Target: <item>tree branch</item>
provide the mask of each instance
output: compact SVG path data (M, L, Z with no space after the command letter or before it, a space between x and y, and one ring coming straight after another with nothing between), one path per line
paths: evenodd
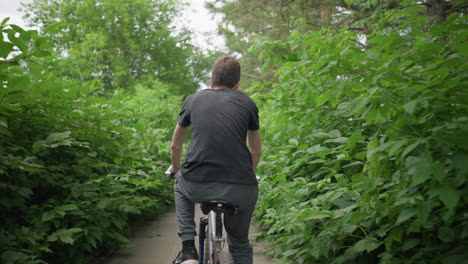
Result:
M461 11L459 10L464 9L468 8L468 2L465 2L458 5L454 7L455 3L455 1L450 1L446 4L448 4L448 8L449 10L447 11Z
M242 73L242 74L255 79L260 80L261 80L260 76L259 75L255 75L249 74L245 72Z
M366 49L370 48L366 45L356 40L350 39L348 40L352 42L353 42Z
M264 28L253 32L249 34L249 36L253 34L259 33L269 30L280 27L282 26L269 26L271 27Z

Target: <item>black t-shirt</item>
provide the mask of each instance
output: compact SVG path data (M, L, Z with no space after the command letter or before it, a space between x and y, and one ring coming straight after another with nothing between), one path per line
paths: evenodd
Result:
M182 165L181 171L185 179L193 181L221 182L247 184L258 184L252 168L251 154L246 144L247 130L259 130L258 111L255 103L246 95L240 91L231 89L205 89L190 95L185 101L180 112L178 122L180 126L185 127L192 125L192 137L185 161Z

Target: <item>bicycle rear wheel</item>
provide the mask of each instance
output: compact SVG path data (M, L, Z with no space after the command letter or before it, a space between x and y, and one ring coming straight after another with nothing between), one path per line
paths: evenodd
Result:
M222 251L219 255L218 253L218 258L214 264L234 264L233 258L232 257L230 253ZM210 245L209 238L207 238L204 247L204 255L203 264L205 264L209 263L211 256L212 252L210 252Z
M221 252L218 257L219 259L218 258L218 263L216 264L234 264L234 262L231 255L227 252Z
M204 246L204 254L203 263L201 264L207 264L211 255L208 239L208 238L207 236Z

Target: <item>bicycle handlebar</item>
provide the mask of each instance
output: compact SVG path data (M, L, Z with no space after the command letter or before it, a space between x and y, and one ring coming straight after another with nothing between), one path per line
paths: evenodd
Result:
M166 169L165 176L168 178L172 178L172 180L175 176L175 174L176 173L172 172L172 166L171 164L167 170Z

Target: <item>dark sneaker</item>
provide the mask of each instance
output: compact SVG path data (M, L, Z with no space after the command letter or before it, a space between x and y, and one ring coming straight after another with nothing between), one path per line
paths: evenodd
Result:
M188 249L187 252L181 251L179 253L175 260L174 259L173 264L199 264L199 260L198 253L195 247L191 248Z

